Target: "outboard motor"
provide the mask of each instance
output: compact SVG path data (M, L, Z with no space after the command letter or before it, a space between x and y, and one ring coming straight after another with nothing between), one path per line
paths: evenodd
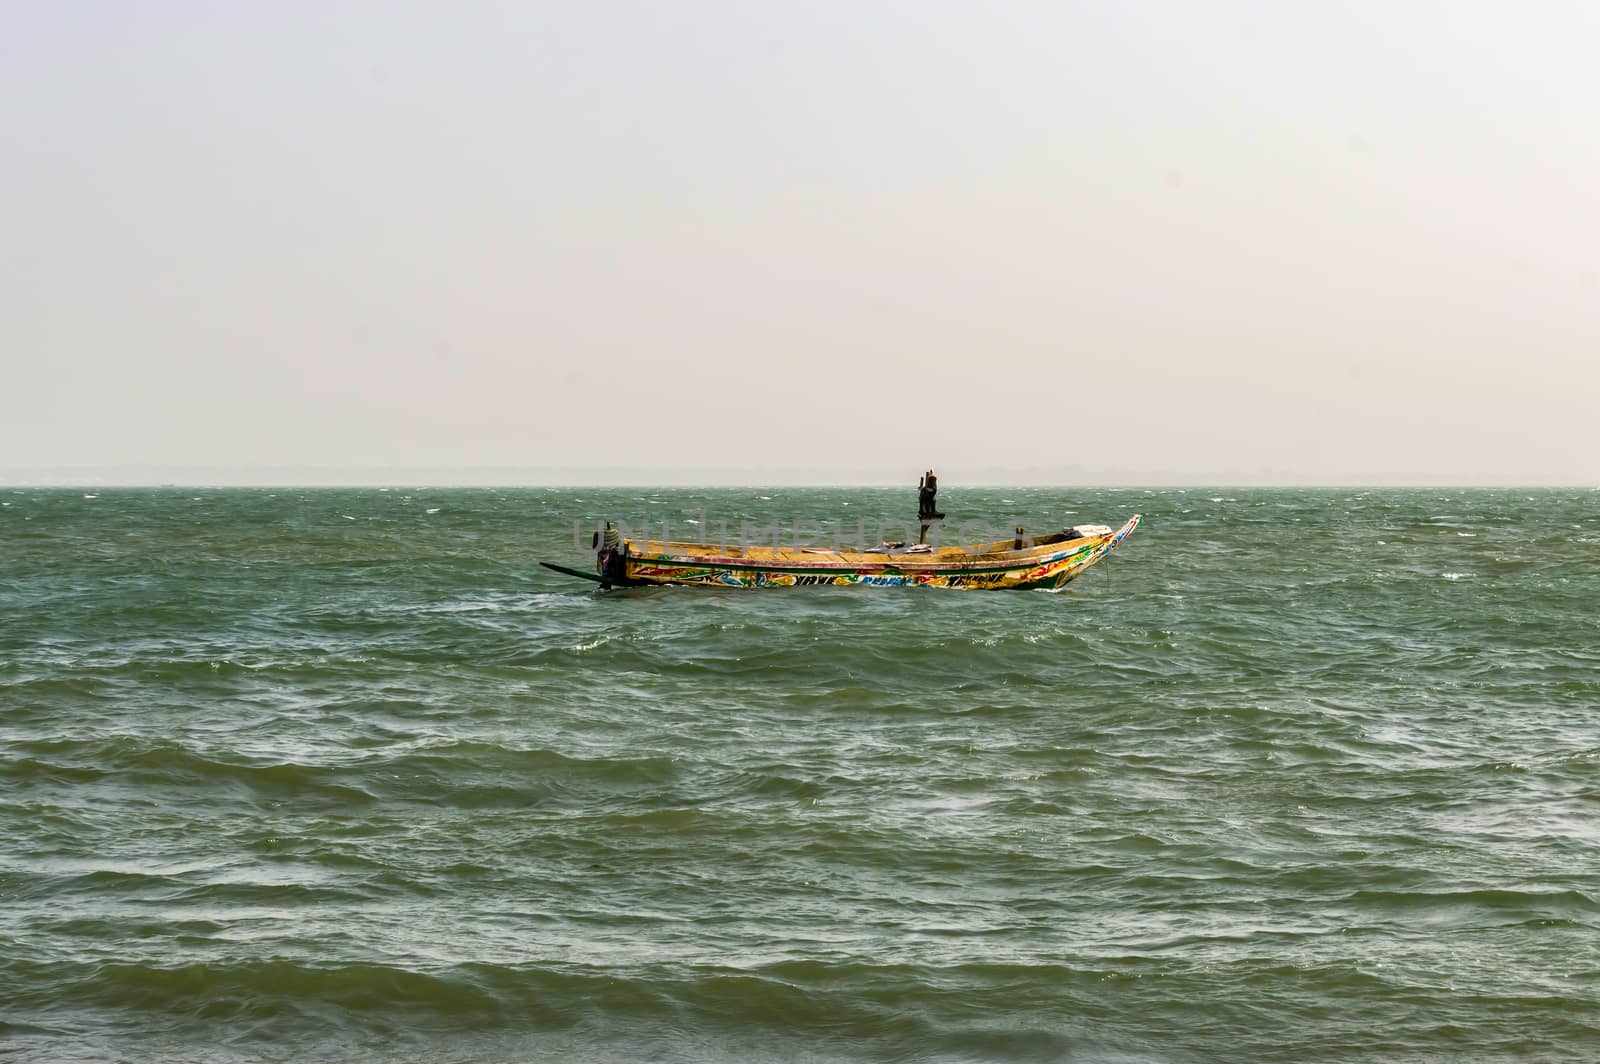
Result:
M627 550L622 544L620 533L608 520L603 534L597 531L591 543L597 549L596 572L613 584L626 584L626 561L628 554Z

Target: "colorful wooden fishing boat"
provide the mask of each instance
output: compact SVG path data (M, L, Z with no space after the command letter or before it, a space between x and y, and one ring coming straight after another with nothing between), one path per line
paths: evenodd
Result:
M596 533L596 565L593 573L545 562L544 567L612 587L667 585L757 587L836 586L860 585L878 587L916 586L980 590L1061 588L1101 560L1131 534L1142 520L1137 514L1116 530L1103 526L1079 526L1032 538L1021 533L1010 539L964 546L893 543L866 549L728 545L624 538L609 526L604 534ZM923 527L925 537L933 502L924 488Z

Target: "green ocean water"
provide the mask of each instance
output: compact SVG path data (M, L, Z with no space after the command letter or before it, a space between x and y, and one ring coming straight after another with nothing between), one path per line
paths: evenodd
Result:
M915 512L914 490L0 489L0 1057L19 1060L1176 1061L1600 1060L1600 493L1580 490L965 490L948 483L939 500L950 517L1043 529L1145 515L1145 525L1102 565L1059 594L857 589L597 591L534 563L589 564L573 539L600 517L695 527L902 520Z

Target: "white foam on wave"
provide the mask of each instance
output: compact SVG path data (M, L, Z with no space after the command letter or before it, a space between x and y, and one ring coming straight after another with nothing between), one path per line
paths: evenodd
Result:
M1471 578L1472 574L1455 572L1447 572L1442 574L1444 579L1451 581L1456 581Z
M430 508L425 511L428 514L434 514L440 512L440 508Z
M486 600L464 600L439 604L403 608L398 612L410 613L433 614L437 613L448 614L484 612L500 612L508 609L504 604Z

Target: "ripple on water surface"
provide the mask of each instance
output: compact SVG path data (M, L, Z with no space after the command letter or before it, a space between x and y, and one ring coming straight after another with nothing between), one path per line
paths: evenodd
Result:
M0 964L0 1045L24 1059L503 1059L541 1055L601 1060L1090 1060L1584 1058L1600 1052L1596 799L1600 541L1591 492L964 491L961 508L1003 523L1146 517L1146 525L1107 563L1061 595L860 591L593 593L532 566L537 557L574 561L573 522L699 512L738 523L895 517L903 492L420 490L16 492L0 515L0 900L9 942Z

